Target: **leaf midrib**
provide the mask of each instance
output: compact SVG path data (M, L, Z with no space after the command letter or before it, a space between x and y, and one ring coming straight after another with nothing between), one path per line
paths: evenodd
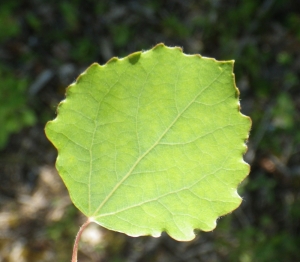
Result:
M211 83L201 90L189 104L182 110L172 122L166 129L158 139L144 154L139 157L127 173L115 186L102 202L94 212L91 218L94 217L107 202L110 198L117 190L123 183L132 173L133 171L136 167L146 155L147 155L158 145L161 140L171 128L178 120L183 114L195 101L202 93L206 90L223 74L225 70L221 70L223 71L214 79L213 79Z

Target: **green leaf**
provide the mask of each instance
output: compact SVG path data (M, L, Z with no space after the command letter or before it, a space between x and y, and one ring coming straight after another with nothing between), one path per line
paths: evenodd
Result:
M67 90L66 99L59 105L57 118L46 125L46 135L59 152L56 164L57 168L69 191L72 201L87 217L106 228L125 233L131 236L150 235L157 237L164 231L177 240L187 241L194 238L194 229L209 231L215 228L217 218L237 208L241 204L236 188L249 172L249 167L241 157L246 150L245 141L248 137L251 122L249 118L242 115L239 110L238 90L235 86L233 71L233 61L218 61L198 55L185 55L179 47L171 48L159 44L147 52L136 52L122 59L113 58L104 65L92 64Z

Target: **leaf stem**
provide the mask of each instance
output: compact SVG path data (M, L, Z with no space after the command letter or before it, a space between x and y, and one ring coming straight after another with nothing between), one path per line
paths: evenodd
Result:
M89 224L89 223L93 221L89 219L91 218L88 218L88 219L80 228L76 236L73 249L72 258L71 262L77 262L77 258L78 248L79 241L83 231Z

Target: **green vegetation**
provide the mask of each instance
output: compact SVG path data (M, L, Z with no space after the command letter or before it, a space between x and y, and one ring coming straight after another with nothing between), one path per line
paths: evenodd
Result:
M177 240L186 241L194 238L194 228L209 231L215 228L217 218L230 212L240 205L241 200L236 192L236 188L249 172L249 166L242 161L242 154L246 151L244 143L247 138L251 123L250 119L240 114L239 110L238 95L233 76L233 61L219 62L213 59L203 58L198 55L186 56L180 48L169 48L161 44L146 52L136 52L121 60L113 58L104 67L93 63L67 90L67 98L58 106L58 117L46 125L46 135L59 151L56 166L68 189L73 202L89 219L105 227L134 236L146 235L159 236L163 230Z
M0 154L1 194L1 214L16 214L14 209L23 210L23 206L19 199L23 199L25 189L31 189L25 198L30 199L39 186L34 182L40 178L37 171L44 165L53 166L56 152L44 136L43 128L47 120L55 118L57 104L63 99L66 85L74 81L79 73L94 61L103 64L112 56L122 57L137 50L147 50L162 41L169 46L181 46L186 54L200 54L206 57L215 57L219 60L235 59L236 86L240 89L241 111L252 118L253 124L245 160L251 164L251 173L238 189L244 201L234 213L218 220L218 228L211 233L200 233L196 239L186 245L172 240L164 235L158 239L144 237L128 239L125 235L105 231L105 249L102 253L82 246L79 261L92 261L91 254L101 253L103 260L136 261L217 261L265 262L300 261L299 245L300 187L299 165L300 161L300 100L299 77L300 15L297 1L288 0L194 1L166 1L156 0L134 1L106 1L60 0L18 1L2 0L0 11L0 66L1 70L0 97L8 90L0 108L15 119L16 131L26 127L22 132L8 131L5 127L12 117L0 121L0 133L6 134ZM39 231L48 225L40 219L48 216L46 212L35 217L18 216L27 221L9 229L0 229L0 234L13 236L9 245L7 239L0 239L0 260L11 261L3 254L8 250L7 256L13 253L7 246L18 246L20 239L25 240L24 248L47 253L53 256L49 261L54 261L64 242L73 243L72 233L54 238ZM55 76L28 100L28 89L44 70L52 70ZM23 112L28 110L35 117L35 124L25 124ZM81 223L67 212L62 219L67 224ZM29 237L24 228L30 229L30 240L26 241ZM12 210L8 209L13 202L17 206ZM41 261L41 259L26 259L31 262ZM12 83L8 89L3 83ZM22 100L18 107L13 103ZM49 194L49 203L54 194ZM67 260L60 254L61 261ZM7 96L17 98L8 100ZM23 86L19 92L17 86ZM37 221L40 227L27 225L36 225Z
M1 87L0 88L0 127L1 125L0 134L0 150L4 148L8 140L10 134L19 132L23 127L30 126L34 124L36 120L35 114L33 110L27 105L27 97L26 93L28 85L28 79L18 79L15 75L5 68L1 67L0 70Z

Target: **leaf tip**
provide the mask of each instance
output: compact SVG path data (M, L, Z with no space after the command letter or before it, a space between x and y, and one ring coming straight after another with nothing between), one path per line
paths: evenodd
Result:
M92 63L81 75L85 74L86 73L91 70L99 68L101 66L99 64L95 62L96 63Z
M118 61L118 58L116 57L112 57L111 59L107 61L106 65L114 63Z
M159 43L151 49L154 51L154 50L158 50L158 49L166 47L164 44L165 43Z
M181 47L177 46L176 46L173 48L181 52L182 53L183 53L183 49Z
M82 73L76 78L76 82L74 83L73 83L67 87L66 92L68 92L68 89L80 82L82 78L87 72L95 69L101 66L97 63L95 62L93 63Z

